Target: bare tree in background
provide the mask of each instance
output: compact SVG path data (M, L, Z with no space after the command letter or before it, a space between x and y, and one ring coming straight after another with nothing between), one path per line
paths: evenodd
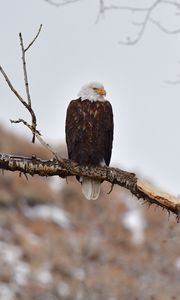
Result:
M119 18L127 16L127 20L130 17L131 22L124 27L125 34L124 32L125 37L120 38L119 43L121 45L127 45L131 46L137 44L143 37L147 29L150 25L157 27L161 31L166 34L171 35L175 35L180 33L180 0L152 0L146 1L142 0L136 0L132 1L128 0L96 0L99 6L97 15L96 19L96 23L103 19L108 15L118 11L119 13ZM85 1L86 0L43 0L54 7L60 7ZM180 84L180 75L176 74L177 79L173 80L165 80L164 82L168 84ZM118 31L117 34L118 37Z
M151 0L147 1L146 5L143 3L146 1L135 1L100 0L96 0L99 4L99 9L97 18L96 22L100 21L100 19L104 18L107 13L112 13L115 11L119 11L119 15L121 18L121 14L132 14L131 23L136 29L136 35L132 36L128 34L125 39L120 41L119 44L129 45L133 45L139 42L143 36L148 26L152 24L163 32L167 34L176 34L180 33L180 22L179 18L180 14L180 1L166 0ZM75 3L79 2L83 2L83 0L43 0L52 5L56 7L61 7L66 5ZM127 4L133 1L133 5Z

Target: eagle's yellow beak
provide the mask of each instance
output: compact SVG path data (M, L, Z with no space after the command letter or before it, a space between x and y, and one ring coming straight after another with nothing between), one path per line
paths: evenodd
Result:
M105 89L101 88L102 89L97 89L97 93L101 96L106 96L106 92Z

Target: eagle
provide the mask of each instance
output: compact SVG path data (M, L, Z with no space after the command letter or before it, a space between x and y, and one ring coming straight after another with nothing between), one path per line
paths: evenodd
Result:
M94 167L99 166L109 166L111 157L113 138L113 130L114 126L113 121L113 114L112 107L109 101L105 99L106 93L103 84L96 82L91 82L91 83L84 85L81 89L76 100L71 101L67 109L66 122L65 126L66 140L69 159L83 166L90 166ZM95 200L99 197L101 181L92 179L85 177L77 177L78 181L81 183L83 195L89 200Z

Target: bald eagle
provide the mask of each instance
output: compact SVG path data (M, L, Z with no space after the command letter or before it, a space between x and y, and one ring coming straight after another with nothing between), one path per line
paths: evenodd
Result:
M113 137L113 115L111 103L105 99L106 92L102 84L96 82L92 82L82 87L78 95L79 98L71 101L68 107L67 112L65 129L66 133L66 140L69 160L70 159L84 166L100 166L109 165L111 157ZM101 181L96 180L85 177L77 177L82 186L82 191L85 197L90 200L95 200L99 197Z

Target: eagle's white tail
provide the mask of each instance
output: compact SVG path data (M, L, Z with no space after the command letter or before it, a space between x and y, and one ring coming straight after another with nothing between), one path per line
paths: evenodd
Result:
M96 180L91 179L84 177L82 177L81 180L82 187L82 191L85 197L89 200L97 200L99 196L100 192L100 188L101 182Z

